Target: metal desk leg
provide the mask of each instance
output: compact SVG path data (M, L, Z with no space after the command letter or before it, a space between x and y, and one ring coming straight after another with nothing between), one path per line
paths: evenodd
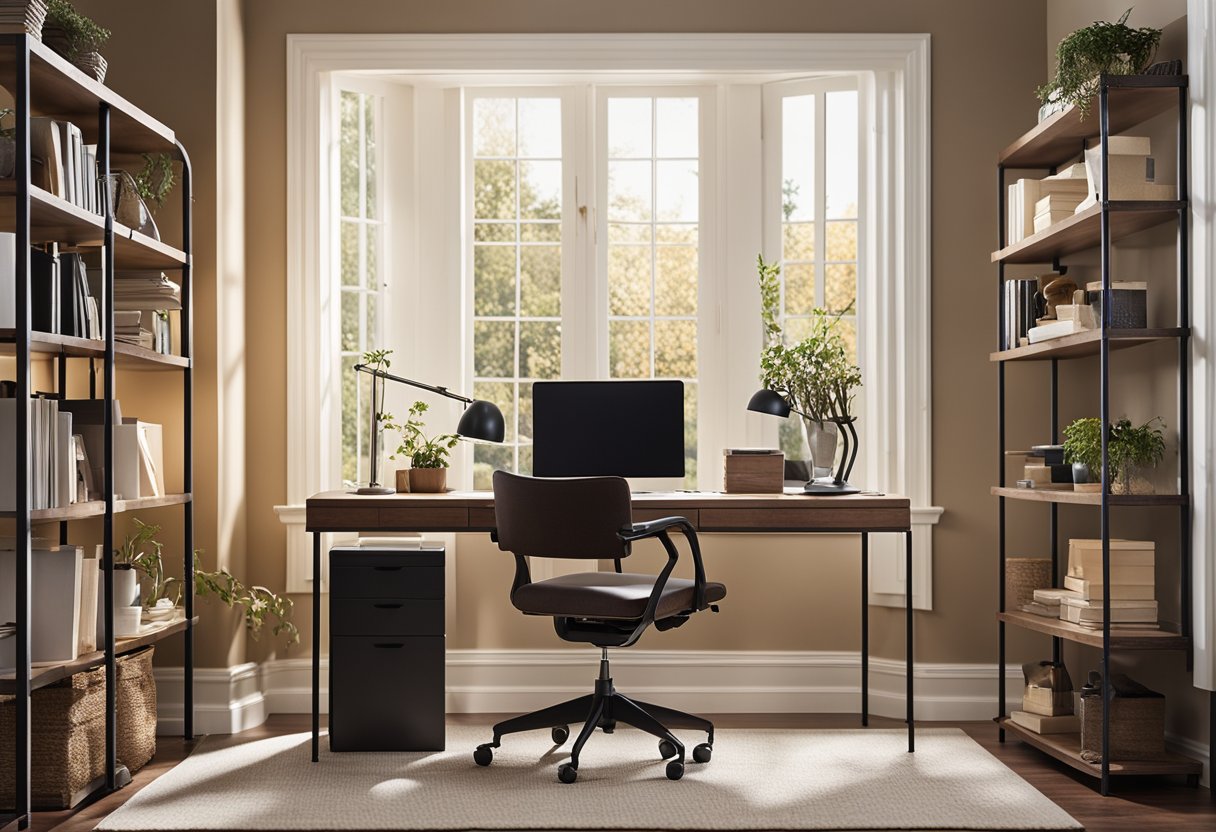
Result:
M912 533L909 529L905 534L906 540L905 564L906 616L906 717L908 732L908 750L911 754L915 749L913 693L914 647L913 618L913 592Z
M868 533L862 531L861 536L861 722L863 727L868 726L868 595Z
M312 762L317 762L319 758L319 695L321 639L320 634L321 602L321 533L313 532L313 566L312 599L313 632L312 653L312 733L311 756Z

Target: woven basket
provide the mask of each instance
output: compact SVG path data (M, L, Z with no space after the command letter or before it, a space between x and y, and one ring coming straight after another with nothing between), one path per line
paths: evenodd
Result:
M1028 558L1007 558L1005 563L1006 599L1006 609L1017 610L1023 605L1033 602L1033 590L1051 586L1051 563L1050 559Z
M150 647L142 651L119 657L117 661L117 700L116 723L117 743L116 752L118 763L127 767L132 774L138 771L155 755L156 748L157 708L157 692L153 672L153 661L154 648Z
M1165 697L1140 697L1132 698L1115 696L1112 701L1110 724L1111 761L1155 760L1166 756L1164 737ZM1102 696L1080 696L1081 755L1088 763L1100 763L1102 754Z
M47 0L0 0L0 33L27 34L36 39L42 39L43 24L47 13Z
M68 809L85 796L87 787L105 772L105 685L104 668L76 674L61 682L33 691L31 712L31 801L34 809ZM5 806L14 807L15 758L15 697L0 697L0 795Z
M53 24L44 27L42 40L47 46L60 55L86 74L96 79L99 83L104 82L107 68L107 61L96 51L79 53L72 57L72 46L65 32L59 27Z

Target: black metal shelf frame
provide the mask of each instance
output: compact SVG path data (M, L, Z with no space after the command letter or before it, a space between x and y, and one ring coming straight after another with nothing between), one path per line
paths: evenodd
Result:
M15 670L15 772L13 813L5 816L6 823L16 819L19 830L29 828L31 817L30 765L31 739L31 619L30 614L32 521L30 509L30 435L29 412L32 331L30 299L31 187L30 119L31 115L31 51L29 34L0 36L0 47L15 49L14 109L15 119L15 230L16 237L15 304L16 399L27 404L16 409L15 593L16 597ZM106 204L104 218L101 309L105 332L102 395L104 402L104 494L102 579L105 634L103 645L106 686L105 776L97 795L110 793L122 785L116 757L116 656L113 614L113 568L115 495L113 477L113 402L115 397L114 262L114 217L110 206ZM192 302L192 188L190 159L179 141L175 150L183 169L181 182L184 264L180 267L182 307L180 318L183 388L183 492L193 492L192 374L193 337ZM183 502L183 567L185 594L183 732L186 739L193 739L193 550L193 500ZM110 173L110 104L101 100L98 107L98 165L102 183ZM61 352L55 359L57 395L66 396L67 361L70 356ZM68 543L68 521L58 521L60 543ZM90 395L96 395L90 374Z
M1184 499L1179 507L1180 604L1181 636L1191 636L1191 526L1189 456L1189 391L1190 301L1189 286L1187 85L1186 76L1102 76L1099 83L1098 108L1101 163L1100 265L1103 297L1109 297L1111 282L1111 234L1108 171L1111 89L1152 87L1177 89L1177 165L1178 325L1179 424L1180 494ZM1104 302L1100 333L1100 419L1103 426L1110 424L1110 353L1112 304ZM1110 584L1110 491L1106 476L1109 459L1107 431L1103 429L1101 450L1103 477L1100 505L1103 584ZM998 483L1006 487L1006 362L998 362ZM1104 601L1101 659L1104 703L1111 699L1110 674L1112 645L1109 595ZM1005 582L1007 547L1006 497L998 496L998 526L1000 571L999 610L1006 612ZM1006 622L998 621L998 718L1006 717ZM1059 358L1051 358L1050 431L1052 444L1059 442ZM1006 173L1009 168L1001 162L997 167L998 201L998 250L1006 247ZM1103 707L1102 722L1103 753L1100 768L1100 791L1109 795L1111 774L1109 753L1110 707ZM1052 586L1059 585L1059 505L1051 502L1050 519ZM998 311L998 348L1005 310L1005 261L997 261ZM1062 638L1052 636L1053 661L1062 660ZM1216 748L1216 723L1211 728L1211 745ZM1083 159L1088 140L1083 140L1077 151ZM1005 729L999 728L999 740L1005 742ZM1210 706L1216 715L1216 693ZM1188 649L1188 670L1193 656Z

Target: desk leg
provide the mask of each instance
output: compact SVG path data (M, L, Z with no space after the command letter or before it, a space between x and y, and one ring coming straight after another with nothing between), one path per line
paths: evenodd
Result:
M912 555L913 551L912 533L909 529L905 534L906 543L905 560L906 617L906 717L908 732L908 749L910 753L915 751L913 692L914 653L912 568L913 569Z
M313 567L312 596L313 635L312 644L312 732L311 755L312 762L317 762L319 758L319 695L321 639L320 634L321 602L321 533L313 532Z
M869 580L868 559L868 533L862 531L861 536L861 722L863 727L868 726L868 661L869 657L868 642L868 584Z

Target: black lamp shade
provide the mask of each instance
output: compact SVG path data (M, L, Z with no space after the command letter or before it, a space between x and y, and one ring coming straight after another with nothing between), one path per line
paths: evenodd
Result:
M475 399L464 411L459 421L456 431L462 437L490 442L501 443L505 435L505 423L503 415L498 407L490 402Z
M778 393L770 389L761 389L752 396L748 404L748 410L784 418L788 417L792 411L788 402Z

